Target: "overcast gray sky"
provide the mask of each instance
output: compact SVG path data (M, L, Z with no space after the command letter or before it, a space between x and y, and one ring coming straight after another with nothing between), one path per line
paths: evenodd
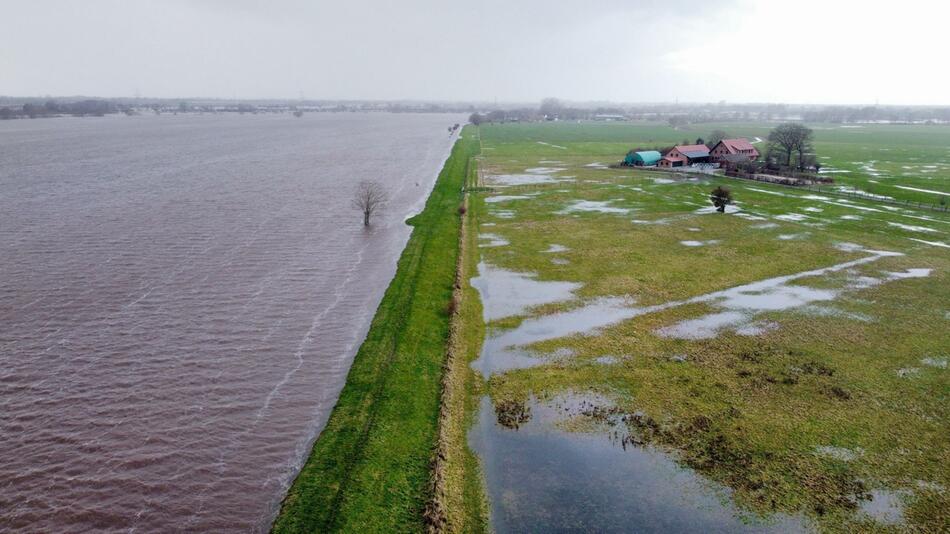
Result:
M548 95L576 101L606 100L622 102L673 101L690 102L729 101L880 104L950 104L950 74L941 55L948 49L945 26L950 10L944 1L904 0L900 4L827 0L466 0L0 0L0 94L21 96L70 95L178 97L404 99L535 101Z

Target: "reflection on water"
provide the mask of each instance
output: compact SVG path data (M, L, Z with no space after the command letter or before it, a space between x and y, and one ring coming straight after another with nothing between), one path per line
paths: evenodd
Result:
M555 339L575 334L588 334L595 329L613 324L642 313L642 309L631 307L627 299L617 298L603 298L573 310L527 319L514 329L500 330L490 329L488 335L484 341L479 359L472 363L472 367L482 372L485 376L506 370L529 367L541 364L545 361L531 356L519 347L544 340Z
M881 251L866 251L870 256L827 267L763 280L689 299L683 303L706 303L723 310L692 319L687 319L661 329L657 332L662 336L687 339L701 339L715 337L722 330L732 327L738 334L755 335L774 328L774 326L764 327L753 323L755 313L787 310L804 307L814 303L834 300L844 289L863 289L889 281L930 276L931 269L909 269L903 273L888 272L881 278L851 275L847 287L840 289L820 289L790 283L807 278L821 277L889 257L900 256L900 253Z
M607 403L592 396L565 395L545 403L531 398L525 405L508 400L494 408L488 396L482 399L479 416L469 435L469 443L482 462L492 506L492 525L498 532L548 532L571 531L626 532L791 532L808 530L804 519L779 515L763 524L755 518L743 517L731 501L728 489L713 485L689 469L681 469L666 452L628 440L624 422L611 419L611 411L599 412L609 427L570 433L562 428L564 423L574 423L587 406ZM780 326L756 316L764 312L804 308L835 299L842 291L861 289L896 280L929 276L931 269L911 269L901 272L882 272L876 277L856 275L852 268L901 254L852 248L848 252L865 252L868 256L832 266L759 281L682 300L637 307L631 298L607 297L585 302L567 311L526 318L511 329L489 329L479 358L471 365L485 376L554 362L556 355L541 355L527 349L533 343L575 335L593 335L597 330L639 316L691 304L705 304L718 310L662 328L659 335L693 339L714 337L727 328L743 335L759 335ZM500 270L487 276L489 268L483 263L473 284L481 294L486 319L524 314L532 303L569 301L574 291L567 283L534 281L532 276ZM899 500L885 493L875 495L876 503L863 506L863 512L885 522L900 522ZM793 284L799 280L845 271L845 285L837 289L821 289ZM595 361L609 366L617 360L605 355ZM838 454L829 447L823 454ZM673 361L686 361L678 355Z
M904 518L904 506L902 500L905 492L879 489L870 491L870 499L861 501L860 506L860 513L870 517L880 523L888 525L897 525L902 523Z
M471 285L479 291L483 304L483 317L486 322L506 317L520 315L533 306L561 301L571 298L574 291L582 286L576 283L552 281L538 281L535 274L510 271L483 262L478 263L478 276L471 279ZM479 237L491 236L495 235L481 233Z
M616 429L588 432L566 432L557 425L601 404L604 399L588 396L566 395L547 402L532 399L519 413L526 414L516 424L498 424L503 413L496 413L488 396L482 399L478 419L469 434L469 443L481 460L491 504L491 523L497 532L771 532L797 532L807 530L801 519L781 515L764 521L744 515L730 503L728 490L707 481L690 470L681 468L663 451L647 446L637 446L612 435Z
M479 357L472 366L486 374L512 369L534 366L544 362L526 354L521 347L542 341L577 335L591 335L599 329L639 316L690 304L704 303L721 310L695 318L683 320L657 330L658 335L684 339L702 339L716 337L722 330L731 329L741 335L757 335L779 328L776 323L755 320L758 313L803 308L815 303L834 300L844 289L861 289L891 281L929 276L932 270L924 268L909 269L903 272L887 272L880 278L852 275L847 286L841 289L819 289L791 283L809 277L821 277L889 257L901 256L900 252L868 251L866 257L818 269L763 280L682 300L647 306L635 307L631 298L607 297L593 300L571 310L524 319L517 327L505 330L490 329ZM479 266L480 276L471 280L482 299L486 321L496 318L523 314L531 305L567 300L578 285L564 282L537 282L529 275L492 268L483 263Z

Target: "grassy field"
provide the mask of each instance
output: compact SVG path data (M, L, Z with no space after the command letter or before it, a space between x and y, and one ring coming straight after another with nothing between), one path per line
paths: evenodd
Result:
M470 397L488 393L501 421L506 407L580 391L604 399L597 411L574 415L560 426L575 432L596 432L590 413L622 416L622 428L641 445L667 450L683 466L728 489L734 506L764 517L777 512L805 517L819 531L950 531L950 370L950 216L722 178L690 178L652 171L601 168L598 164L614 163L633 145L667 144L706 135L716 124L695 132L641 124L545 124L482 126L481 183L496 190L472 195L469 222L481 236L466 262L473 277L479 263L530 279L526 291L545 281L575 283L568 296L521 308L487 322L488 336L520 335L533 364L497 372L468 388ZM896 184L950 192L950 127L869 126L858 128L816 125L817 149L827 166L853 171L834 175L841 184L898 198L934 200L932 195L896 188ZM724 290L790 275L794 278L769 282L789 303L728 307L728 299L745 297L763 289L752 285L741 295L718 295ZM566 323L604 305L619 318L590 328L564 327L564 335L538 335L539 325ZM708 193L718 184L732 189L738 210L727 214L709 213ZM766 137L765 125L718 125L734 135ZM874 515L867 503L888 501L894 509L888 518ZM478 342L468 342L467 361L479 359ZM478 403L467 402L464 418L471 422ZM468 309L466 317L480 324L478 309Z
M425 528L423 513L429 497L430 460L436 439L443 366L449 329L448 305L452 296L459 250L460 218L457 211L462 199L461 190L478 143L470 128L463 131L437 181L423 212L409 221L415 228L399 261L398 270L377 311L367 337L356 356L344 388L326 426L305 465L289 491L273 527L273 532L418 532Z
M950 202L950 125L858 125L808 124L815 131L815 148L822 164L836 181L836 185L903 200L937 204L943 196ZM628 149L638 146L666 146L708 137L714 129L721 129L732 136L765 139L774 124L751 123L696 124L674 129L665 124L632 122L628 123L562 123L553 131L547 123L497 125L492 134L496 156L538 151L537 141L569 147L571 155L598 156L604 164L620 161ZM554 155L565 151L548 146L544 152ZM764 153L765 141L755 144ZM944 195L915 190L941 191Z

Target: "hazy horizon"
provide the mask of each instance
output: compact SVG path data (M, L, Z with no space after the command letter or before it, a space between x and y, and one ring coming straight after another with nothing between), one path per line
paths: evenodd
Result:
M816 105L950 105L950 74L939 68L930 52L942 49L940 26L950 13L950 6L910 0L901 11L925 14L910 25L896 23L891 12L871 3L801 1L792 6L762 0L566 1L553 5L531 0L512 5L497 0L461 5L425 0L412 0L395 5L378 5L370 0L339 2L228 0L39 0L3 10L10 23L0 35L0 71L5 74L0 94L19 97L70 96L263 100L384 100L522 103L553 96L572 102L637 103L776 103Z

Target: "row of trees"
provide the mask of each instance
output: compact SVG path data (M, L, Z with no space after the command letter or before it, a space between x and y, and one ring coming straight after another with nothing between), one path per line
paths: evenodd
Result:
M497 109L483 113L471 113L470 122L477 125L483 123L522 122L549 120L563 120L570 121L591 119L601 115L627 116L624 108L612 106L603 106L584 108L570 106L555 98L546 98L535 108L524 107L507 109Z
M828 106L815 109L806 110L802 114L802 120L809 122L847 123L879 121L898 122L950 122L950 107L893 107L865 106L861 107L851 106Z
M102 116L120 111L119 107L115 103L105 100L94 100L90 99L76 102L62 103L52 100L42 103L25 103L18 107L12 107L8 106L0 108L0 119L29 118L36 118L62 115L89 116Z

